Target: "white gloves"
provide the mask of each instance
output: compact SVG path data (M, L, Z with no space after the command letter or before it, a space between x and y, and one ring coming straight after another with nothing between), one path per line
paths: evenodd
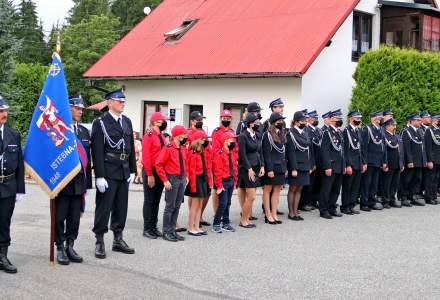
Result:
M17 203L23 201L25 194L16 194L16 198L15 200Z
M104 193L107 188L108 188L108 184L105 178L97 178L96 181L96 187L99 191L100 193Z
M135 173L131 173L129 178L127 180L128 183L130 184L134 182L135 177Z

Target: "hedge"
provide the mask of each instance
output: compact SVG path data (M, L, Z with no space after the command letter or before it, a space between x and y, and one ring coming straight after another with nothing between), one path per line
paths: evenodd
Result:
M353 95L350 109L358 109L364 114L364 122L368 123L370 113L374 111L382 111L388 108L393 109L400 128L406 123L406 116L412 113L427 110L431 113L440 113L440 54L428 52L421 52L414 50L402 49L391 47L382 47L377 50L370 51L361 57L354 75L356 85L353 90Z

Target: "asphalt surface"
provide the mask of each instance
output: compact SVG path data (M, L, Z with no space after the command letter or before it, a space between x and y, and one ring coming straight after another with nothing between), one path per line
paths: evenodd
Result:
M210 232L207 237L188 237L184 242L172 243L161 240L148 240L142 236L142 211L143 193L138 191L130 191L128 219L124 237L127 242L137 250L135 256L111 252L112 235L106 235L107 259L101 260L94 258L94 237L91 231L94 211L94 190L88 194L88 208L81 222L80 235L76 243L76 249L84 258L84 263L65 266L48 267L49 243L49 200L36 185L28 185L25 201L17 204L12 225L12 244L9 257L19 269L19 274L11 275L0 272L0 283L1 299L102 299L276 299L346 299L350 298L373 299L440 299L440 258L439 225L440 205L386 210L328 220L320 219L317 212L303 213L304 222L289 221L284 216L282 225L265 225L260 213L261 197L257 198L254 208L259 219L255 229L237 228L237 232L217 234ZM235 195L231 215L234 225L239 221L239 206ZM185 202L179 220L181 224L186 223L188 210ZM209 205L206 217L212 222L212 210ZM280 210L287 212L284 196Z

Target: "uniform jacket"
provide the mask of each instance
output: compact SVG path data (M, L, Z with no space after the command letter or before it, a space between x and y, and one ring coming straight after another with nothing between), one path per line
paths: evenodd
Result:
M213 184L212 171L212 159L207 158L205 153L203 153L193 150L189 150L187 154L188 178L189 179L190 191L194 193L196 192L196 183L197 183L196 179L198 175L202 175L205 171L209 187L212 188Z
M260 168L264 166L263 154L261 144L261 135L257 132L255 132L255 138L252 138L248 130L244 130L240 135L238 139L239 149L239 162L240 166L246 170L248 170L253 167L257 167Z
M415 130L412 126L407 125L402 131L401 133L404 146L405 160L405 164L413 163L415 167L424 167L426 160L426 156L424 149L422 134L419 130Z
M229 155L230 151L224 149L220 149L215 152L213 161L214 181L215 185L217 189L223 189L223 179L231 178L230 170ZM234 186L236 186L238 179L238 161L233 159L233 155L231 152L233 167L233 175Z
M399 135L395 134L392 134L385 130L384 129L384 134L386 147L387 151L388 166L390 170L396 170L401 168L404 167L404 153L403 144L401 139Z
M313 127L309 125L305 129L312 143L312 149L313 147L312 153L313 157L313 161L316 167L321 167L321 146L323 135L323 133L321 129L317 127Z
M363 160L368 166L377 167L382 167L383 164L387 164L387 153L383 138L383 132L381 127L377 128L371 124L366 126L362 129L361 136L361 152L363 156ZM377 144L374 142L376 140Z
M313 157L313 148L312 143L305 128L301 133L295 128L290 128L286 136L287 144L286 143L287 163L287 168L290 172L294 170L299 171L309 171L313 168L314 164ZM295 140L292 139L292 135Z
M430 126L425 133L424 139L425 143L426 155L427 162L432 162L435 164L440 164L440 128L437 128L433 126Z
M153 129L149 129L144 136L142 140L142 161L143 167L147 176L153 176L153 170L155 163L155 161L161 150L165 145L166 139L163 133L159 133Z
M285 146L286 142L285 137L282 137L280 143L276 143L274 140L275 145L279 148L284 148L284 152L280 153L272 146L269 140L270 132L264 132L262 139L262 146L263 158L265 166L265 172L267 173L273 171L274 173L283 174L287 171L287 162L285 152Z
M350 166L354 170L358 170L358 171L362 169L362 165L365 164L363 156L361 152L361 129L359 128L354 129L352 125L348 125L343 131L344 147L344 153L345 163L347 167Z
M322 162L322 170L331 169L333 174L343 174L344 169L345 165L343 154L343 140L342 133L337 131L331 126L324 133L323 138L321 146Z
M184 146L180 146L178 149L176 145L173 141L162 149L156 161L156 170L158 175L164 183L168 180L167 175L181 176L188 177L188 172L187 155L188 149ZM179 150L182 154L183 164L184 169L181 171L179 156Z

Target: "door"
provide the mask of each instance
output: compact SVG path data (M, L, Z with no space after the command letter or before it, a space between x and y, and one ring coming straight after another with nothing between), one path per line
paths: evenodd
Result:
M166 115L168 115L168 102L154 101L144 101L143 123L143 130L142 135L145 134L146 130L150 127L150 116L155 112L161 112Z

